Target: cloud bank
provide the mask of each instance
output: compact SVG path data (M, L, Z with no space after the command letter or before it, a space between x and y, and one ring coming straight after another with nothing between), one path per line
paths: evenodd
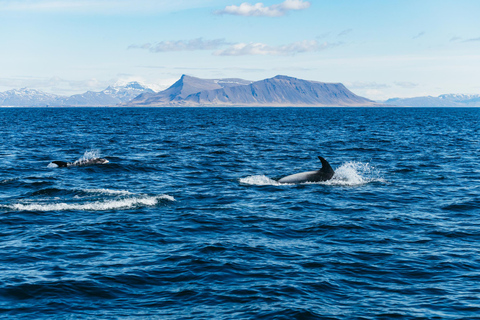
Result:
M221 15L226 14L244 16L260 16L273 17L284 16L288 11L295 10L303 10L309 8L311 4L310 2L301 0L285 0L284 2L270 6L266 6L262 3L251 4L246 2L241 4L240 6L232 5L225 7L225 9L216 11L215 14Z
M411 82L405 82L398 81L394 82L396 86L406 89L411 89L415 88L419 86L419 84Z
M225 49L214 52L214 55L221 56L233 56L256 55L293 55L298 53L313 52L327 49L328 48L340 45L342 43L326 43L328 42L320 43L315 40L304 40L285 45L277 46L272 46L262 43L240 43L232 45Z
M196 39L188 40L168 41L164 41L153 44L148 43L141 45L132 45L127 48L132 49L144 49L148 50L152 52L163 52L186 51L209 50L213 50L217 49L222 46L230 44L223 39L204 40L203 38L198 38Z
M284 45L274 46L263 43L240 43L232 44L223 39L204 40L203 38L189 40L167 41L158 42L154 44L148 43L140 45L130 45L127 49L139 49L148 50L154 53L205 50L215 50L212 55L221 56L234 56L257 55L294 55L298 53L313 52L329 49L343 44L343 42L337 42L333 43L325 42L322 43L316 40L307 40L299 41ZM221 49L227 45L228 47Z

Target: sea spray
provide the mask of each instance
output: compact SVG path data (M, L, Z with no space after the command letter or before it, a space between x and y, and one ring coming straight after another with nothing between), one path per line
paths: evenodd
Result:
M319 182L306 182L301 184L316 184L340 186L358 186L373 182L385 182L385 180L380 177L380 173L368 163L354 162L347 162L335 170L335 174L331 180ZM273 186L292 185L294 184L281 183L264 175L256 175L243 178L239 180L241 184L262 186L269 185Z
M342 165L335 170L335 173L332 179L328 181L322 182L322 184L330 185L349 186L358 186L366 184L372 182L385 182L385 180L380 176L380 172L368 163L365 163L353 161L352 162L348 162Z
M81 165L89 161L90 160L100 158L101 154L100 150L98 149L93 149L89 150L86 150L81 158L80 158L73 163L74 167L76 165Z

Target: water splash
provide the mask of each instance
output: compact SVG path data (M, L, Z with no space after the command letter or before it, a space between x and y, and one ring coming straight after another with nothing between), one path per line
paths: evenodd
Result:
M68 161L67 166L81 166L87 164L91 164L88 160L96 159L101 157L101 151L98 149L92 149L90 150L86 150L83 155L83 156L73 162L69 162ZM52 162L47 165L47 168L56 168L60 166ZM104 163L108 163L108 159L102 162Z
M76 161L84 161L96 158L99 158L101 154L101 151L98 149L92 149L90 150L86 150L83 156L79 159Z
M386 181L380 176L380 172L368 163L354 162L347 162L335 170L335 174L331 180L320 182L306 182L301 184L318 184L338 186L358 186L374 182L380 182L385 183ZM290 183L281 183L264 175L255 175L239 179L241 184L263 186L268 185L274 186L295 185Z
M373 182L387 182L380 176L380 172L368 163L354 162L345 163L335 170L335 174L331 180L320 183L323 184L330 185L351 186L358 186L366 184Z
M82 157L77 160L72 164L75 165L79 165L84 163L88 161L93 159L100 158L101 152L99 149L92 149L90 150L86 150Z

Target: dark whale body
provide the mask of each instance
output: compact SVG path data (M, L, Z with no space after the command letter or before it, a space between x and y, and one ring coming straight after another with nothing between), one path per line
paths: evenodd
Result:
M326 181L331 179L335 173L331 166L323 157L319 156L318 157L322 164L322 169L315 171L304 172L291 175L282 178L277 182L284 183L298 183L313 182L317 182Z
M93 159L79 160L72 162L56 161L51 161L59 167L63 167L80 166L84 166L98 164L105 164L109 162L109 161L103 158L91 158Z

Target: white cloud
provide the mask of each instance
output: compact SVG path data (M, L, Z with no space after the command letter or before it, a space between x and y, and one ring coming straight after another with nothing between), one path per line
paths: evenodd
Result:
M294 42L290 44L277 46L273 46L263 43L238 43L234 44L227 42L223 39L205 40L201 38L196 39L172 41L164 41L154 44L148 43L140 45L130 45L127 49L141 49L148 50L155 53L164 52L186 51L207 50L217 50L213 54L217 56L231 56L254 55L294 55L298 53L313 52L323 50L343 44L342 42L331 43L325 42L321 43L316 40L306 40ZM229 47L222 49L219 48L229 45Z
M154 44L147 43L142 45L132 45L127 48L132 49L144 49L148 50L152 52L161 52L184 51L209 50L214 50L229 43L225 42L225 39L221 39L205 40L201 38L189 40L168 41L164 41Z
M288 11L295 10L303 10L309 8L311 4L309 1L297 0L285 0L284 2L270 6L266 6L262 3L251 4L246 2L241 4L240 6L232 5L225 7L225 9L214 12L217 14L227 14L245 16L259 16L276 17L285 15Z
M272 46L262 43L240 43L232 45L225 49L214 52L214 55L223 56L231 56L254 55L293 55L297 53L311 52L323 50L335 46L342 44L340 43L329 44L328 42L320 43L315 40L304 40L281 46Z
M417 85L419 84L411 82L407 82L403 81L404 82L398 81L394 84L402 88L409 89L415 88L419 86Z

